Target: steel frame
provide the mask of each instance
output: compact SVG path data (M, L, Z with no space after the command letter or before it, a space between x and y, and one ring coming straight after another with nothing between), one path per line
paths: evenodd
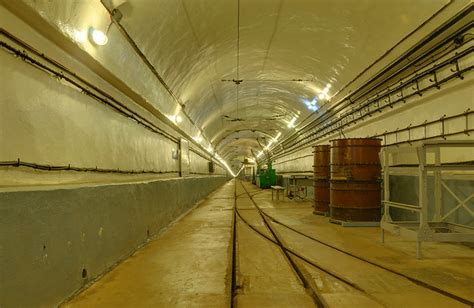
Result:
M298 196L301 199L306 199L307 197L307 187L312 185L313 183L313 177L311 176L305 175L291 174L287 176L284 177L287 178L286 189L286 197L289 199L293 199L289 197L290 192L291 192L295 193L293 198ZM305 196L303 197L299 196L298 193L298 188L302 186L306 187L305 188Z
M449 216L463 208L474 218L474 212L467 204L470 200L474 201L474 192L468 198L462 199L449 188L443 180L442 175L443 171L468 171L474 175L474 165L458 164L442 164L441 153L441 148L457 148L474 147L474 140L438 140L436 141L425 141L415 147L388 147L383 149L380 154L380 158L383 169L384 191L384 214L381 220L381 240L384 244L386 231L409 238L416 241L416 255L418 259L422 258L421 243L425 241L438 242L474 242L474 228L469 226L451 223L446 220ZM401 153L416 153L418 160L418 166L414 167L418 172L419 182L418 186L419 198L418 205L413 205L390 201L390 185L389 178L391 170L397 166L390 166L390 160L393 154ZM418 213L419 221L393 221L390 215L390 207L398 208L409 211ZM447 213L443 213L443 207L442 200L443 188L459 203ZM435 200L433 205L428 203L428 174L434 174L434 188ZM434 217L430 222L428 214L429 206L434 206ZM434 163L430 165L427 161L427 154L434 154Z

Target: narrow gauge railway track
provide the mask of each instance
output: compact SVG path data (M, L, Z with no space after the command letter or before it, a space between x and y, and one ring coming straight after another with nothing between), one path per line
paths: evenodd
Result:
M236 230L237 226L236 210L237 206L237 197L236 185L234 185L234 200L232 218L232 227L231 225L232 230L231 239L232 244L231 259L232 257L231 264L231 285L229 299L228 306L232 308L235 307L234 300L237 288L237 253L236 249L237 243L237 234Z
M407 275L367 259L347 251L304 233L278 220L261 209L247 190L241 181L239 181L244 190L247 194L261 216L263 216L275 223L293 232L313 241L335 250L358 260L394 274L407 280L417 285L447 297L474 308L474 302L470 300L444 290L437 287L431 284ZM300 253L292 249L279 244L250 224L243 218L235 203L235 210L239 218L250 228L268 240L279 246L283 250L303 261L315 267L336 279L362 292L374 300L367 292L356 284L318 265L314 262L305 257Z
M286 247L282 242L280 238L276 233L259 207L258 207L253 199L242 183L241 184L244 190L258 211L261 218L266 228L272 236L272 238L259 230L245 219L241 214L237 205L237 197L244 194L235 195L236 197L234 205L234 211L241 221L252 230L267 240L278 246L288 262L305 288L312 298L314 303L318 307L328 307L323 298L319 295L317 290L303 273L300 267L296 263L291 256L295 257L300 260L311 266L332 277L346 285L362 293L369 298L380 305L385 307L385 305L369 294L359 286L339 275L319 265L290 248ZM234 271L234 277L237 275ZM235 296L235 292L233 292L233 296ZM236 181L235 188L237 185Z
M249 224L241 215L238 209L237 204L237 197L247 194L250 198L250 194L242 184L245 193L239 194L240 195L235 194L234 212L240 219L246 225L256 232L261 235L266 239L277 245L299 280L302 282L304 288L308 292L316 306L322 308L327 306L322 299L315 289L310 283L301 270L292 258L291 259L290 253L284 246L275 232L267 221L267 218L261 213L259 213L262 220L266 228L271 234L273 238L269 237L268 235L264 234ZM235 180L235 190L237 187L237 180ZM235 270L234 272L234 278L236 275ZM232 295L235 296L235 290ZM252 198L250 199L254 202Z

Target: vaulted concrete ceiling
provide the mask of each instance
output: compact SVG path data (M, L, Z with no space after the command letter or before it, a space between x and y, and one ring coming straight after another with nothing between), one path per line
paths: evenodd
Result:
M119 7L124 16L121 23L167 83L183 102L186 111L223 156L230 160L244 157L261 150L261 144L294 128L288 127L293 118L296 124L312 112L304 104L318 96L318 107L327 103L329 98L400 40L446 4L447 0L228 0L128 0ZM242 80L239 85L231 80Z

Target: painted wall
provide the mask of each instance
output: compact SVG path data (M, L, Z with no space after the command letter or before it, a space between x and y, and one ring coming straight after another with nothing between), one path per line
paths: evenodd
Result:
M96 72L104 70L99 63L79 62L78 52L63 49L37 32L32 25L28 25L0 5L0 26L46 55L52 58L115 98L125 106L162 130L168 137L153 132L88 95L83 94L79 89L40 70L4 50L0 50L0 81L2 94L0 98L0 162L17 160L46 165L61 165L90 168L130 170L152 170L164 174L124 174L68 171L42 171L25 167L0 166L0 307L54 307L118 262L124 259L195 205L200 200L228 180L221 165L216 165L214 175L179 177L178 141L182 137L193 139L184 130L136 102L137 97L105 79ZM190 158L191 173L208 174L209 155L196 145L191 145ZM167 94L161 89L148 87L152 83L143 77L131 84L137 92L147 88L146 98L155 103ZM3 35L1 41L15 45Z
M170 126L142 107L128 96L97 75L94 71L48 40L0 5L1 26L41 52L52 58L115 98L123 104L166 132L171 139L151 131L130 118L126 117L104 104L85 94L65 81L54 77L3 50L0 53L2 96L0 100L0 161L13 161L17 160L46 165L70 165L74 167L131 170L150 170L170 176L176 176L179 171L179 161L172 154L180 149L175 139L183 136L174 125ZM27 170L22 170L21 177L13 168L0 168L0 186L14 185L29 185L44 184L42 177L37 177L37 173L31 170L31 176L27 177ZM208 174L209 154L191 144L191 173ZM72 173L67 178L76 177L83 183L89 178L96 183L98 176L91 173ZM65 177L54 172L48 176L52 183L61 183ZM105 182L120 181L120 176L110 173L107 177L102 177ZM225 170L220 165L216 165L214 174L225 174ZM2 40L14 46L8 39L2 36ZM150 96L149 100L159 100Z
M192 137L199 135L199 130L183 112L181 107L137 54L132 47L114 24L109 25L110 18L105 8L100 1L78 1L65 4L61 1L47 2L24 0L12 2L3 0L5 6L20 16L40 34L66 50L84 63L93 71L103 78L108 80L113 86L134 99L136 103L166 122L177 124L175 128ZM91 27L105 32L109 29L108 34L109 42L103 46L97 46L91 43L88 38L88 32ZM7 21L5 28L20 36L28 42L31 43L28 33L18 31L17 24L19 20ZM180 115L182 120L179 124L169 121L167 117ZM41 49L47 47L41 45Z
M124 259L177 218L193 207L196 202L227 181L225 176L206 176L157 180L138 183L130 183L89 187L59 187L41 190L0 192L0 307L54 307L118 262Z
M384 132L422 123L426 121L438 120L444 115L448 116L462 113L474 105L473 89L474 83L474 77L471 73L463 80L458 79L438 90L433 90L422 97L410 100L391 109L387 109L379 115L365 120L343 131L346 138L357 138L373 136ZM272 165L280 172L312 171L313 158L312 153L312 144L277 160ZM465 149L461 151L450 152L450 157L446 157L448 161L467 161L474 160L474 149ZM445 122L445 132L452 132L463 131L466 126L466 118ZM427 127L426 136L434 136L440 134L441 124ZM320 140L314 144L330 144L330 140L344 137L339 134L335 134ZM472 134L469 136L462 133L456 136L450 136L446 139L474 140ZM425 131L421 128L411 131L411 139L423 137ZM408 133L402 133L397 136L398 141L408 140ZM468 117L469 128L474 127L474 115ZM395 142L395 134L387 139L388 144ZM405 163L402 159L397 163ZM410 146L408 143L400 146Z
M344 137L351 138L367 137L409 126L440 119L440 117L461 114L465 111L473 108L474 104L473 90L474 84L474 75L466 75L464 80L456 79L438 90L433 90L423 95L399 105L392 110L389 109L379 115L344 130L344 136L337 134L321 140L316 144L329 144L330 140ZM411 170L404 175L398 173L390 177L391 193L391 200L416 205L418 201L418 180L415 171ZM313 156L312 147L308 146L276 160L273 164L278 174L305 173L312 174ZM443 178L446 184L461 200L467 200L474 192L474 175L462 171L455 171L443 172ZM461 132L455 136L447 136L446 140L474 140L473 133L468 135L462 132L467 128L471 130L474 126L474 114L445 122L445 133ZM474 162L474 147L446 150L442 150L443 163L464 162ZM425 133L424 128L412 129L410 137L407 132L390 136L384 141L388 144L424 137ZM471 214L464 209L460 210L449 216L446 221L474 226L474 220ZM444 187L442 191L443 213L447 213L460 203ZM416 154L409 155L394 156L392 164L418 164ZM393 218L399 220L409 220L417 218L411 212L392 209ZM433 180L430 176L428 188L429 193L430 219L432 219L434 210L434 201ZM439 135L442 131L441 122L426 127L426 133L427 137ZM399 147L413 147L419 145L419 142L400 144ZM465 204L472 209L474 199L470 198ZM431 157L428 163L433 163L433 157Z

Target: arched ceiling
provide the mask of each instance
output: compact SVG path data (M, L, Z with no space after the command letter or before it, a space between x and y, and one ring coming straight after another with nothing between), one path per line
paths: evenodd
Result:
M261 147L256 140L262 137L272 138L292 130L292 123L296 124L311 113L304 103L318 97L318 105L324 104L330 96L339 90L400 40L446 4L446 0L241 0L128 0L118 8L124 13L121 23L170 87L185 105L185 110L201 129L219 153L230 161L251 156L252 151L260 151ZM239 85L231 80L242 80Z

